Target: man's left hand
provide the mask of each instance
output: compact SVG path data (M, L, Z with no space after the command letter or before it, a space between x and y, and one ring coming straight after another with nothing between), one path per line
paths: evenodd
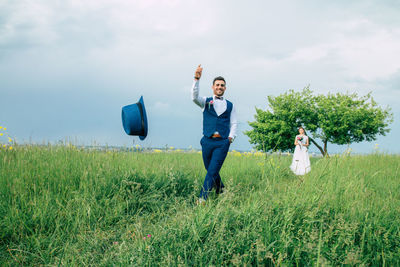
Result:
M233 138L229 137L228 136L229 142L230 143L234 142L233 141Z

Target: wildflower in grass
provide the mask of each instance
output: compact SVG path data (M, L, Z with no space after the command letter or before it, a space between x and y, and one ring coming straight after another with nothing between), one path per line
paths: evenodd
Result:
M5 132L7 128L5 127L3 127L3 129Z
M118 245L120 243L118 241L114 241L113 243L114 245Z
M147 237L150 238L151 238L151 234L148 234Z
M157 153L161 153L163 151L159 149L154 149L153 152Z
M241 157L242 155L240 152L236 151L235 151L233 155L236 157Z
M172 146L171 145L170 150L174 150L174 147Z
M3 136L3 133L0 133L0 136Z
M275 165L275 163L272 157L271 157L269 161L272 167L276 166Z
M229 154L233 155L234 156L238 157L242 156L241 153L235 150L232 150Z
M8 138L8 142L12 142L12 140L9 136Z
M264 153L263 153L259 151L253 154L256 156L264 156Z
M14 147L10 146L9 149L12 150L13 148Z
M1 129L4 127L0 126L0 130Z

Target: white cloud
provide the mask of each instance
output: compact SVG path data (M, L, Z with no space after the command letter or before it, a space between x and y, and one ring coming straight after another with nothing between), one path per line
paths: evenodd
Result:
M258 1L248 2L176 0L89 0L85 1L19 0L0 3L0 90L11 88L22 94L33 90L38 94L63 91L82 96L84 90L98 93L93 97L108 96L111 90L115 101L128 102L141 94L145 95L150 115L167 115L173 120L188 120L194 109L189 92L194 70L200 62L205 67L200 91L204 94L210 93L210 81L217 75L224 75L228 82L228 98L232 99L240 110L239 119L244 122L253 119L255 105L265 107L267 95L277 95L290 88L300 89L309 84L319 92L331 90L357 90L360 94L374 89L387 95L395 95L396 87L391 85L397 78L400 68L400 23L396 13L387 3L368 1L322 3L318 1L303 2L289 1L272 2ZM383 104L393 102L387 97L381 97ZM170 106L175 102L183 102L178 106Z
M54 21L54 10L48 6L40 3L29 1L23 1L21 2L16 2L11 5L4 7L4 13L0 15L5 19L5 23L0 28L0 45L6 45L10 43L18 47L22 45L37 45L50 43L56 41L57 35L54 28L52 28L52 24Z
M163 102L157 101L153 106L152 108L157 111L164 112L169 111L171 107L169 103L165 103Z

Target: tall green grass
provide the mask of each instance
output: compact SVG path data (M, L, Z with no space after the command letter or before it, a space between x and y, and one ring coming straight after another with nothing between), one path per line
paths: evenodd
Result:
M312 171L304 177L295 177L288 168L291 158L275 156L265 157L229 155L220 173L227 188L226 192L218 197L213 192L205 206L196 206L195 202L204 178L205 172L200 155L196 153L146 153L84 150L69 146L20 146L12 150L0 150L0 265L76 265L204 266L213 265L375 265L387 266L400 265L400 157L395 155L340 156L327 159L312 159Z

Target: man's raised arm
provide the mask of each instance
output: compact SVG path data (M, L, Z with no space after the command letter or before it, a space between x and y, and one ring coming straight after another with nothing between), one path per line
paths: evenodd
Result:
M193 85L192 88L192 98L193 102L202 108L204 108L206 99L203 97L199 97L199 81L201 77L203 68L201 67L201 63L197 68L195 72Z

